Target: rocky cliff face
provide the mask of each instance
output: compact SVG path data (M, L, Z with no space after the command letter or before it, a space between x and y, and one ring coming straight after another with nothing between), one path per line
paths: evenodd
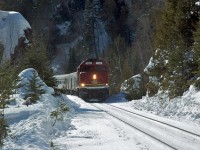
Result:
M91 1L85 0L59 0L49 1L45 0L39 1L23 1L17 2L10 0L6 0L3 9L6 10L18 10L27 19L31 26L34 33L38 35L43 35L48 43L48 49L52 62L52 66L57 69L57 73L65 73L75 71L69 67L72 66L75 68L83 58L90 56L88 54L94 53L96 55L105 56L107 48L111 45L118 36L122 37L125 41L125 43L138 58L138 64L141 64L137 72L141 72L147 64L152 53L152 47L151 43L154 27L154 21L157 11L161 8L163 0L95 0ZM9 51L8 52L4 57L8 57ZM14 43L12 47L17 46ZM87 41L83 40L87 38ZM89 44L88 41L92 41ZM10 47L5 48L9 49Z
M54 24L54 28L57 32L57 38L51 43L57 43L54 52L59 53L64 53L68 55L63 55L62 54L63 58L58 60L63 60L61 63L57 61L57 66L59 66L65 70L69 70L66 64L70 64L70 58L72 54L72 50L76 52L76 64L86 57L98 55L105 54L107 49L114 41L118 36L122 37L125 41L126 44L137 57L140 65L140 68L136 70L141 73L145 67L148 63L149 59L153 52L152 44L152 40L156 17L157 13L162 9L163 0L105 0L107 1L100 0L93 0L91 5L86 1L80 1L76 3L73 1L68 1L68 3L62 3L59 7L59 11L57 11L55 16L57 16L56 24ZM89 44L83 40L88 38L90 42ZM92 19L87 17L92 15ZM59 46L60 43L63 46ZM65 14L63 17L63 13Z
M9 11L0 11L0 43L2 44L1 55L1 60L3 61L7 60L11 58L11 55L14 55L15 51L15 47L20 44L21 44L23 38L23 42L29 43L28 42L28 40L26 36L26 32L25 31L31 28L28 22L20 13L12 11L8 12Z

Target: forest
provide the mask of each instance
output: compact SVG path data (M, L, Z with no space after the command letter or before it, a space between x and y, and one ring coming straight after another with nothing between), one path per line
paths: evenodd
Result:
M51 66L54 58L61 55L58 46L64 44L69 44L77 43L68 48L69 54L68 58L61 58L66 61L58 62L61 69L55 74L70 73L76 71L76 68L83 59L90 57L100 57L105 59L108 61L110 68L110 75L114 74L111 79L110 83L113 88L111 88L112 93L118 93L122 82L135 74L142 73L153 53L152 40L155 29L155 25L162 10L163 2L159 0L142 0L144 1L136 0L125 1L111 0L93 0L95 1L87 0L80 0L76 1L70 0L58 0L54 1L40 0L29 1L25 0L17 0L15 1L8 0L4 1L0 1L1 9L7 11L13 10L19 12L27 19L30 24L32 29L29 38L35 37L34 42L40 42L35 45L42 45L37 49L43 49L47 52L47 57ZM14 64L21 62L22 58L26 50L31 48L23 44L19 45L16 49L16 53L13 58ZM58 26L66 23L70 24L68 28L68 33L62 34Z

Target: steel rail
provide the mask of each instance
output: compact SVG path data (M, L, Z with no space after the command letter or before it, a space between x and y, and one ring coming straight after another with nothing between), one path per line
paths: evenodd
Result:
M150 117L148 117L144 115L138 113L128 110L125 109L117 106L106 104L104 105L106 105L117 108L118 109L122 110L126 112L128 112L135 115L148 119L153 121L158 122L162 124L164 124L171 127L175 128L182 131L194 136L198 136L196 137L200 138L200 135L197 133L195 133L191 131L181 128L171 124L167 123L163 121L157 120Z
M125 121L122 119L118 117L107 111L103 109L102 109L94 104L90 103L92 106L108 114L118 120L135 129L141 132L146 135L147 135L152 138L163 144L168 147L174 150L178 150L178 149L161 140L146 132L142 130L137 127L136 127L130 123L126 121Z

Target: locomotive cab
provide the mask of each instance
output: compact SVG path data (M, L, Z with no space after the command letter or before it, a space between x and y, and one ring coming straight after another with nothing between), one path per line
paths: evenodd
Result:
M105 99L109 97L109 85L108 80L109 82L108 75L108 67L105 61L101 59L87 59L80 64L78 68L77 73L78 89L77 87L79 97L83 98L85 100L90 101L95 99L99 101L105 100Z

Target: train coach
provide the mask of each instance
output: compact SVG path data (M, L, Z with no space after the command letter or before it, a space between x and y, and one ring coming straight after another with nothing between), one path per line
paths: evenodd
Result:
M75 73L65 74L57 75L53 76L56 78L57 82L57 88L61 91L67 94L71 94L73 95L77 94L77 72L73 72Z
M57 83L57 88L64 90L68 93L71 94L76 94L80 97L87 101L102 101L109 97L109 83L108 66L106 62L102 59L86 59L79 65L76 72L68 74L53 76L57 79L58 85Z

